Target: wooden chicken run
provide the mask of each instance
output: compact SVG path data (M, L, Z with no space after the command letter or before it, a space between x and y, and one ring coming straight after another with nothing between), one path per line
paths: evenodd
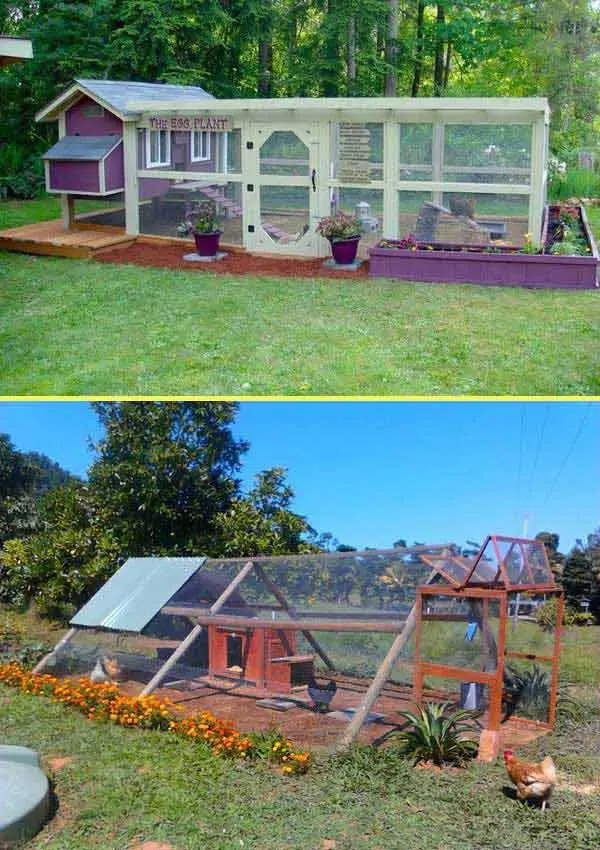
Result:
M554 580L543 545L539 541L493 535L487 538L475 558L462 557L451 543L401 549L232 559L180 558L131 558L72 619L71 630L36 669L55 661L79 631L91 629L142 635L177 633L181 638L160 649L141 693L146 695L180 675L183 665L192 665L195 678L214 684L219 681L237 682L258 697L297 694L314 685L315 668L325 669L334 691L348 665L348 653L354 651L360 668L375 644L385 650L387 634L393 642L372 676L354 706L337 744L342 747L354 742L401 661L413 671L405 686L407 705L440 698L475 710L481 730L480 759L493 759L499 751L504 720L543 731L553 727L555 718L563 597ZM556 599L556 626L552 634L540 632L533 618L523 618L523 612L551 599ZM536 692L535 712L529 716L515 695L516 681L523 681L532 670L544 686ZM330 636L318 641L314 633Z

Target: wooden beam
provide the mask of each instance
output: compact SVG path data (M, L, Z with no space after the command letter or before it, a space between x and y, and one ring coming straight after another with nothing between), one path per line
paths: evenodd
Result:
M202 609L191 609L184 606L165 606L160 612L168 615L192 617L196 622L202 625L214 625L228 628L233 627L260 629L289 629L301 631L352 632L357 633L366 632L395 634L403 630L403 621L374 622L370 621L329 622L318 620L291 619L268 619L222 615L213 615Z
M63 636L52 650L43 657L33 669L33 674L39 674L46 666L50 659L56 655L60 649L64 647L72 638L77 630L76 627L71 627L69 631Z
M192 630L173 653L169 657L142 691L140 695L145 696L150 694L157 688L171 668L175 665L180 658L194 642L203 630L203 624L197 623ZM248 562L225 589L217 600L209 609L209 614L215 614L220 610L230 596L253 568L254 566L252 562ZM167 609L163 608L160 613L165 613Z
M287 610L291 617L296 617L297 615L295 608L289 604L286 598L274 582L273 583L260 564L257 564L256 569L259 576L265 585L275 597L282 607ZM321 658L329 670L335 670L335 666L329 657L308 629L301 629L303 636Z
M401 630L392 643L376 675L372 681L362 701L339 741L339 748L346 748L355 740L359 733L361 728L399 657L402 650L410 638L416 626L417 616L416 618L417 602L412 608ZM436 570L432 570L427 580L427 584L431 583L438 575Z

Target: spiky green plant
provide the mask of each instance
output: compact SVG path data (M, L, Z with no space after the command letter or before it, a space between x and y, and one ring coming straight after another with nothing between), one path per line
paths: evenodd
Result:
M473 719L473 713L464 709L452 711L452 703L430 703L420 706L417 713L405 711L399 713L409 722L410 727L398 733L397 738L403 755L413 758L414 762L431 761L439 767L446 763L461 764L475 756L478 746L475 740L465 736L472 733L473 729L467 721Z

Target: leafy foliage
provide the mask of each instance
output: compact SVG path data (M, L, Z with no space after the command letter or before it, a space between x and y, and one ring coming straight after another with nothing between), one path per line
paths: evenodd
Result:
M419 707L418 714L406 711L400 713L411 725L409 729L399 732L396 739L400 741L400 748L403 754L414 759L415 763L423 761L431 761L436 765L441 766L446 763L462 764L475 755L478 748L477 742L466 736L474 732L468 721L473 717L472 713L463 709L452 712L450 703L429 703Z
M543 631L550 632L555 630L557 618L557 603L555 597L548 600L538 607L535 613L537 623ZM575 615L572 609L568 605L564 607L562 625L568 627L573 625Z

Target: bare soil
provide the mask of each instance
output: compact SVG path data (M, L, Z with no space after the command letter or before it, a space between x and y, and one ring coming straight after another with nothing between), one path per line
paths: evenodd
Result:
M110 248L94 255L94 261L113 264L129 264L138 266L186 270L192 272L197 271L207 273L258 277L311 278L367 278L368 262L363 263L357 270L333 270L324 266L324 260L250 254L240 249L224 247L227 256L218 262L191 262L183 259L184 254L192 252L193 248L189 243L155 242L138 241L132 244Z

